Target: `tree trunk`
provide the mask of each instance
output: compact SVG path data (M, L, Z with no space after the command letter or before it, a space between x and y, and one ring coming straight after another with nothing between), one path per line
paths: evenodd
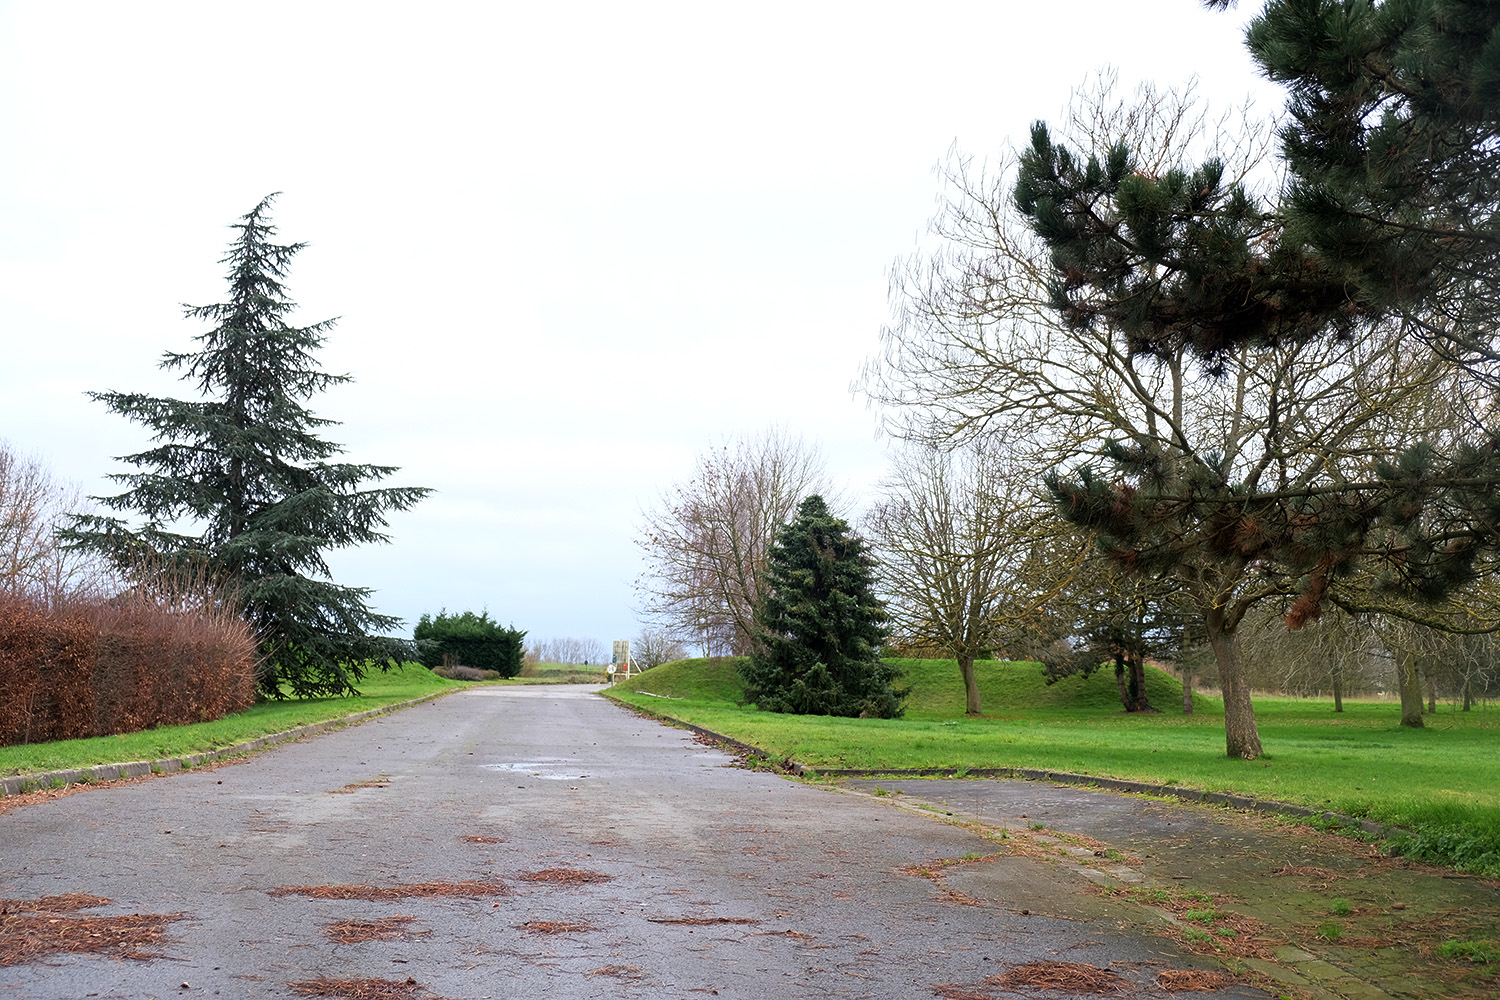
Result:
M1430 674L1425 678L1428 692L1428 706L1427 710L1429 714L1435 714L1437 710L1436 701L1437 697L1435 677Z
M1181 668L1183 704L1183 714L1188 715L1193 714L1193 672L1183 664Z
M1234 635L1225 630L1222 609L1213 609L1205 616L1209 643L1215 654L1224 701L1226 748L1228 756L1248 760L1258 758L1263 752L1258 733L1249 686L1242 673Z
M964 683L966 695L966 716L981 716L981 702L974 665L974 655L966 655L958 658L959 665Z
M1343 712L1342 699L1342 690L1343 686L1341 673L1336 670L1332 676L1332 680L1334 703L1334 712L1339 713Z
M1466 676L1463 681L1462 696L1462 711L1467 712L1472 709L1473 696L1471 679Z
M1131 695L1127 683L1125 663L1121 656L1116 655L1114 663L1114 671L1118 694L1125 712L1133 711Z
M1404 653L1398 663L1398 685L1401 701L1401 725L1416 728L1423 727L1421 681L1414 653Z
M1156 711L1150 705L1146 687L1144 667L1144 657L1137 655L1132 655L1127 660L1129 672L1128 687L1131 698L1128 712L1148 713Z

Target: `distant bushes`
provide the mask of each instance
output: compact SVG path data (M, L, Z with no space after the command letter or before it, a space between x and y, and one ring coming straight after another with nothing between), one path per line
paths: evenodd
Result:
M160 597L136 590L107 600L94 598L52 603L14 590L0 595L0 745L100 736L214 719L248 708L255 700L256 645L249 626L230 609L202 597Z
M487 612L476 614L472 612L450 615L443 611L435 617L428 614L422 615L413 633L420 662L437 672L439 668L469 667L507 678L517 676L522 666L524 631L503 627L488 618ZM455 679L481 679L458 676L451 672L440 674Z

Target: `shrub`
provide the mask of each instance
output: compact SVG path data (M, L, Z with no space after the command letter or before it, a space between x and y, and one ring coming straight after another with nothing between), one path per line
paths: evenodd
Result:
M248 708L254 701L256 646L249 627L224 603L205 593L167 597L137 589L107 600L92 599L53 605L12 592L0 594L0 691L0 745L92 737L216 719Z
M502 627L488 618L487 612L476 614L472 612L450 615L444 609L435 618L429 614L422 615L414 631L419 661L429 668L466 666L484 671L493 671L500 677L509 678L518 675L522 665L524 631Z
M460 665L439 665L432 668L433 673L437 676L452 680L469 681L479 681L500 679L502 675L494 670L486 670Z

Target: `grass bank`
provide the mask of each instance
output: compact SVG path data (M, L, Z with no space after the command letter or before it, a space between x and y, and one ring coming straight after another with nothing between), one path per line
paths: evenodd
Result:
M1389 845L1401 853L1500 878L1500 710L1439 710L1422 730L1399 726L1399 705L1346 701L1344 713L1334 713L1330 701L1257 697L1255 705L1266 756L1249 762L1226 757L1221 703L1199 696L1192 715L1182 714L1180 688L1169 676L1154 671L1148 691L1160 714L1130 716L1121 713L1111 672L1046 687L1035 664L977 663L986 716L966 719L958 667L951 661L901 661L913 690L905 719L863 720L761 713L743 704L733 659L666 664L610 691L612 696L647 710L682 719L818 769L1039 768L1240 794L1328 810L1405 829Z
M203 753L313 723L340 718L466 685L436 677L426 668L412 662L395 671L371 673L361 685L361 695L355 697L291 700L258 704L244 712L211 722L164 727L114 736L0 747L0 775L12 775Z

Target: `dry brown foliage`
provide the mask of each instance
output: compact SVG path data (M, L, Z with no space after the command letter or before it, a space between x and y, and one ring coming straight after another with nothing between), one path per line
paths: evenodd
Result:
M510 895L510 889L501 883L471 880L456 882L436 882L405 884L383 887L364 885L318 885L284 886L268 890L268 896L300 895L312 898L381 901L418 897L472 897Z
M1157 986L1167 992L1213 991L1226 988L1240 982L1236 977L1226 972L1207 970L1186 970L1173 969L1160 971L1157 976L1156 981Z
M579 922L536 920L532 920L516 926L516 929L529 933L551 935L557 934L590 932L599 929L587 921Z
M1044 989L1077 994L1082 993L1125 996L1131 985L1112 970L1098 968L1090 964L1049 961L1039 961L1011 967L1006 973L985 978L985 984L1005 991L1036 990Z
M339 1000L413 1000L421 986L413 979L398 981L370 978L340 979L324 977L316 980L291 982L287 984L295 993L304 996L341 998Z
M0 704L0 745L100 736L220 718L253 705L256 647L251 628L202 583L187 582L182 593L136 591L106 599L89 598L50 602L15 592L0 592L0 688L7 696Z
M608 965L598 969L586 972L587 977L608 976L624 979L635 979L640 978L645 974L636 966Z
M96 908L109 904L109 899L89 894L70 893L45 896L30 900L16 899L0 899L0 915L12 913L46 913L75 912L82 909Z
M56 954L105 953L117 958L144 959L160 957L158 953L142 950L165 941L165 926L181 918L181 914L137 914L108 917L58 916L108 904L111 900L86 894L65 894L30 900L8 899L0 903L0 967L18 965Z
M407 939L415 934L424 934L428 932L413 932L409 928L416 918L410 915L396 915L370 921L350 920L335 922L325 925L325 934L333 943L346 944L370 941L394 941Z
M943 1000L994 1000L993 994L974 987L961 984L940 984L932 988L933 994Z
M544 883L576 885L611 881L612 876L598 872L567 868L555 867L533 872L523 873L518 876L521 880L534 883Z
M649 922L661 924L674 925L702 926L726 924L756 924L760 922L757 918L706 917L682 917L680 918L648 918Z
M939 882L948 868L973 864L992 862L1006 856L997 852L977 857L941 858L929 862L913 864L895 869L897 874L926 879L935 882Z
M1285 865L1269 873L1274 877L1298 877L1312 879L1323 882L1328 882L1336 880L1342 877L1338 872L1325 868L1310 866L1300 866Z

